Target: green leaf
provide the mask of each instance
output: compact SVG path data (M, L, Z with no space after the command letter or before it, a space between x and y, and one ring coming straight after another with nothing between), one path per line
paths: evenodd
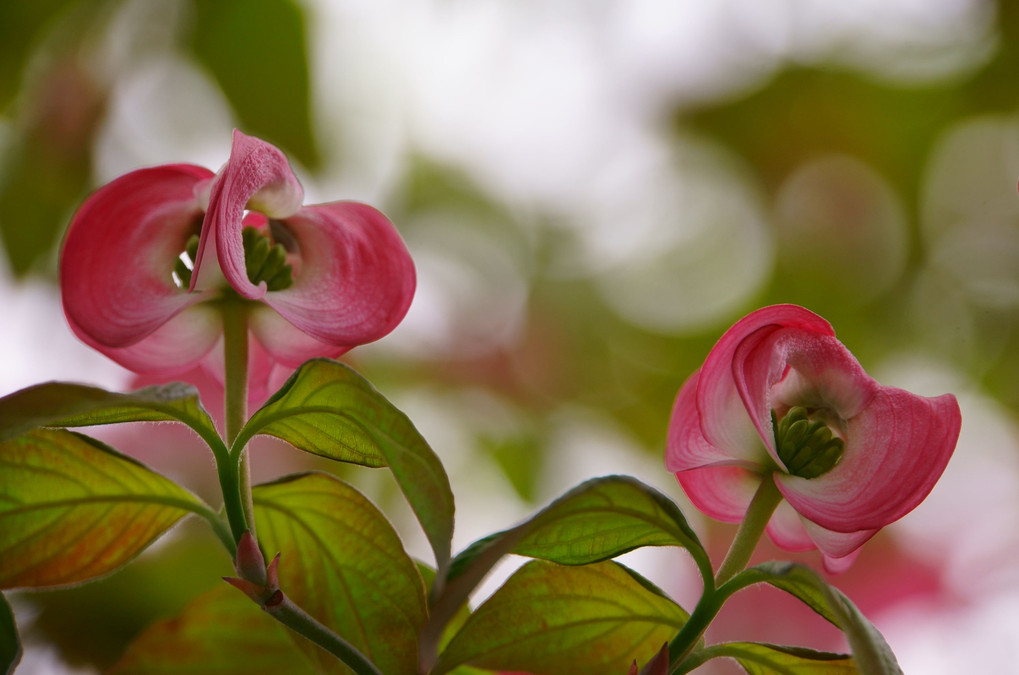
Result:
M67 431L41 429L0 443L0 588L63 586L89 580L110 573L128 562L186 514L193 512L213 521L217 517L199 499L171 481L93 439Z
M345 365L326 359L314 359L303 364L275 395L251 417L235 441L234 448L242 447L255 434L266 434L280 438L305 451L328 458L373 467L388 466L422 526L435 554L438 568L444 571L450 556L454 510L453 497L448 478L439 459L408 418L376 390L369 382Z
M517 527L479 540L457 555L451 564L445 589L433 605L431 620L423 641L425 651L431 650L437 642L440 629L467 599L469 594L503 556L510 553L543 559L566 565L581 565L605 560L644 546L682 546L690 551L707 580L711 580L711 563L701 544L676 505L659 492L629 476L609 476L590 480L578 486Z
M289 631L240 593L224 584L193 599L178 616L153 623L134 641L118 663L109 671L109 675L159 675L175 672L201 672L210 675L275 675L282 673L297 675L314 675L319 672L298 647Z
M323 473L307 473L256 487L253 492L260 542L269 555L280 551L279 574L281 588L295 603L353 645L388 675L417 672L417 638L427 616L424 584L413 560L406 554L396 532L381 513L358 491L338 479ZM321 668L339 668L339 663L316 649L309 652Z
M823 652L799 647L793 647L751 642L733 642L713 645L703 650L700 655L706 660L713 658L726 657L736 659L749 675L848 675L860 672L850 655Z
M901 675L901 671L892 651L880 633L843 593L829 584L810 568L800 564L784 562L768 562L750 568L739 574L718 590L722 593L728 595L751 584L765 582L792 594L842 630L847 637L855 660L860 671L872 675Z
M192 47L197 58L213 75L238 116L245 131L278 145L309 168L317 168L321 161L311 125L309 76L303 12L299 4L290 0L197 0Z
M651 659L676 633L688 619L687 613L648 582L613 560L584 566L562 566L543 561L533 561L526 564L474 612L443 653L434 672L439 675L463 663L498 670L570 675L622 675L635 660L641 664Z
M0 667L6 675L13 673L21 658L22 650L14 617L10 607L2 593L0 593Z
M629 476L607 476L586 481L565 494L524 523L512 529L489 536L473 544L457 556L451 566L449 578L454 578L474 562L479 555L494 548L502 548L503 552L543 559L566 565L581 565L609 559L643 546L682 546L710 567L707 555L695 534L676 505L663 494Z
M180 421L193 429L216 450L225 453L225 448L210 417L201 405L197 390L191 385L178 383L149 387L127 394L111 392L98 388L70 383L48 382L23 389L0 399L0 441L7 440L37 427L76 427L142 421Z

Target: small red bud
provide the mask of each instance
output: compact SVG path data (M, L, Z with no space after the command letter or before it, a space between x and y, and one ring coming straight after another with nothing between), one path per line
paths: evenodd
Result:
M669 650L667 642L652 659L640 671L639 675L668 675L669 663ZM636 672L636 663L631 669L631 675Z
M239 541L234 565L237 572L242 578L264 587L268 583L265 561L257 542L250 532L246 531Z

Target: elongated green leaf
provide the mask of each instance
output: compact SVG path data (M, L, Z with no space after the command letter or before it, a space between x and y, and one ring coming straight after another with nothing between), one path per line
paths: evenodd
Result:
M214 447L223 447L209 414L201 406L197 390L191 385L176 383L150 387L126 394L111 392L99 388L70 383L49 382L20 390L0 399L0 441L12 438L32 429L45 426L60 427L86 426L139 421L180 421L189 426Z
M445 588L433 605L431 618L423 642L425 653L435 650L443 626L466 601L471 591L504 555L513 553L568 565L581 565L608 559L642 546L682 546L690 551L702 573L710 579L712 572L710 560L696 536L675 504L656 490L628 476L609 476L590 480L576 487L519 526L479 540L457 555L451 564Z
M62 430L41 429L0 443L0 588L61 586L89 580L112 572L130 560L190 511L212 520L216 517L200 500L176 484L135 461L88 437Z
M489 536L473 544L457 556L451 565L449 578L454 578L474 562L484 552L499 547L503 552L543 559L566 565L581 565L612 558L642 546L681 546L688 549L710 569L707 555L695 534L676 505L663 494L629 476L607 476L590 480L574 488L524 523L512 529Z
M728 657L737 660L749 675L848 675L860 673L850 655L823 652L800 647L793 647L751 642L735 642L713 645L703 650L701 654L705 661L712 658Z
M279 573L281 589L297 604L369 657L385 675L400 675L417 671L417 638L427 614L424 585L414 562L405 552L399 538L383 515L361 494L342 481L323 473L308 473L254 488L255 512L261 544L269 555L280 551ZM336 669L340 663L316 649L308 651L322 669Z
M224 584L193 599L179 616L151 624L134 642L108 675L159 675L182 672L200 672L209 675L276 675L283 673L298 675L314 675L319 672L297 646L288 630L262 611L246 597Z
M197 0L194 4L196 12L192 45L197 58L214 76L239 117L246 131L276 144L309 168L317 168L320 159L311 124L309 81L304 19L300 4L291 0Z
M730 580L731 588L723 587L725 594L755 583L765 582L792 594L842 630L848 638L854 659L860 671L872 675L896 675L902 673L893 653L881 634L844 594L829 584L810 568L800 564L781 562L770 562L751 567Z
M647 663L687 620L687 613L648 582L613 560L584 566L562 566L542 561L533 561L526 564L474 612L440 657L435 673L443 673L462 663L497 670L572 675L619 675L627 672L632 662Z
M20 660L22 651L14 617L6 598L0 592L0 669L6 675L13 673Z
M439 569L444 571L450 556L454 508L452 492L441 462L408 418L372 387L370 383L347 366L327 359L314 359L303 364L288 381L248 422L240 433L234 447L240 447L256 434L266 434L278 437L305 451L328 458L373 467L388 466L422 526L434 551Z

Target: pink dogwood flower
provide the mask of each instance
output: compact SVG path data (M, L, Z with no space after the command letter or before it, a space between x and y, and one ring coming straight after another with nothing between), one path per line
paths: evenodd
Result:
M229 160L218 173L190 164L173 164L135 170L100 188L83 203L71 222L63 246L60 265L64 310L69 324L80 339L132 371L157 376L173 376L200 366L222 382L222 303L239 302L246 306L249 330L251 383L253 387L264 386L277 365L292 368L315 356L333 357L388 334L406 315L415 289L415 272L409 253L391 221L372 207L348 200L302 207L303 190L282 153L270 144L235 130Z
M728 522L741 522L760 481L773 480L784 498L768 523L767 533L780 548L792 551L820 549L826 569L835 572L847 569L863 544L879 530L912 510L927 496L943 472L955 448L962 422L957 400L950 394L928 399L897 388L882 386L868 376L852 354L836 339L829 322L800 306L782 305L759 309L734 324L711 350L703 366L688 379L679 392L671 416L665 461L697 508L713 518Z

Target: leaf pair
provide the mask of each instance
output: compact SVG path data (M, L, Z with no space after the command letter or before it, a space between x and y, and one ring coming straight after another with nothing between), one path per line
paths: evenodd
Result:
M441 630L481 580L503 556L511 553L540 559L522 567L472 615L439 656L434 672L442 673L462 663L491 668L549 673L624 673L634 658L645 662L685 623L688 614L651 584L610 559L642 546L681 546L690 551L702 572L710 579L711 567L706 552L674 503L659 492L628 476L607 476L582 483L519 526L477 541L453 559L445 588L433 604L430 622L423 638L423 653L435 654Z

